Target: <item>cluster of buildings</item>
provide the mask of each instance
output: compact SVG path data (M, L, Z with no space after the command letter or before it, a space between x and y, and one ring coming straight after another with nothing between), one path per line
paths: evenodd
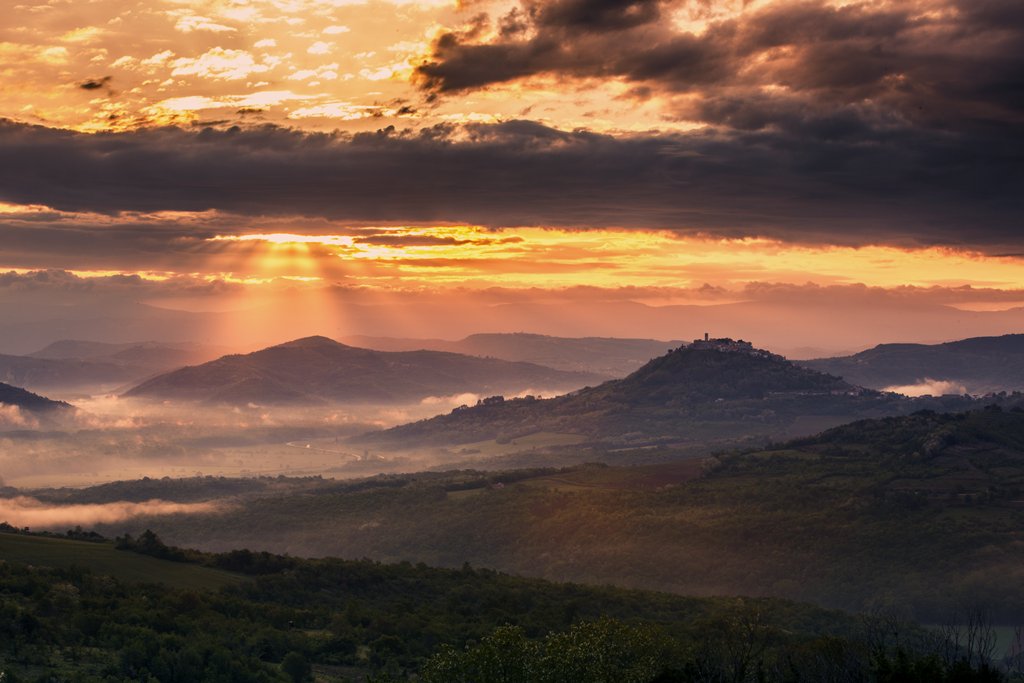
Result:
M783 356L753 347L752 343L744 340L734 340L730 338L709 338L709 334L706 332L703 339L695 339L688 348L699 350L710 350L722 352L743 353L749 355L765 358L770 358L778 360L784 360Z

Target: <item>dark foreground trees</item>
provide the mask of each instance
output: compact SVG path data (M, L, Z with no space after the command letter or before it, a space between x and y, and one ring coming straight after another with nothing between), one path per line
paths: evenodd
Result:
M870 642L826 637L779 647L771 642L779 637L765 626L732 622L718 624L703 642L686 644L666 638L658 629L625 624L610 618L577 624L566 632L552 633L539 640L529 640L521 628L510 626L498 628L479 643L460 650L446 646L423 666L419 680L425 683L563 683L567 681L586 681L590 683L1001 683L1018 679L1012 670L1004 673L992 662L972 660L972 655L962 650L956 658L944 660L940 653L902 647L875 649Z
M252 553L205 555L189 552L186 558L213 566L232 565L249 575L219 590L124 582L77 567L54 569L0 561L0 671L4 683L155 681L163 683L299 683L305 681L420 681L424 683L570 683L995 683L1006 678L992 660L987 627L976 616L943 635L885 615L867 619L784 601L726 598L704 599L522 579L480 569L440 570L421 565L300 559ZM133 549L171 557L178 554L147 534ZM154 567L156 582L161 568L181 567L170 561Z

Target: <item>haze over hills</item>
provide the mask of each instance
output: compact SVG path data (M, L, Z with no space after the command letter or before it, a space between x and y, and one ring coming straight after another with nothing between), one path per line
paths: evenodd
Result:
M1024 390L1024 333L989 337L977 337L934 345L914 344L882 344L850 356L799 361L802 366L841 376L850 382L877 389L901 387L911 390L914 385L920 385L919 391L931 393L963 393L982 394L991 392Z
M190 364L204 362L223 354L227 349L207 347L189 343L167 344L155 342L113 343L73 340L60 340L26 356L0 355L0 380L39 391L99 393L136 383L152 375Z
M103 359L127 362L148 362L171 366L203 362L231 352L230 348L205 345L192 342L166 342L150 341L115 343L70 339L54 341L41 349L25 355L30 357L52 359Z
M610 583L696 595L771 595L859 611L883 604L908 608L920 619L940 620L966 601L981 600L1009 621L1024 611L1024 505L1024 412L990 409L957 414L918 413L846 424L817 436L754 450L644 466L614 467L591 464L559 469L425 472L348 481L288 480L238 498L240 482L214 478L125 482L116 487L39 491L34 494L48 503L98 503L123 499L208 500L222 496L238 502L230 514L167 515L101 525L107 536L158 527L166 541L214 550L244 547L298 555L364 557L385 561L409 560L459 568L465 562L526 575L604 585Z
M73 391L108 390L142 378L151 373L143 372L111 361L93 360L36 358L24 356L0 355L0 379L39 391Z
M761 294L762 299L707 305L654 305L632 301L581 300L560 303L474 300L441 300L362 302L349 294L325 301L319 296L314 302L283 297L252 309L215 312L177 309L139 303L140 293L124 294L131 299L79 296L58 305L40 293L34 296L21 291L0 297L0 353L28 354L56 340L74 338L118 343L126 339L155 339L164 342L190 341L250 349L282 342L282 329L295 338L321 333L342 340L352 335L454 340L486 330L498 333L524 332L565 337L647 337L665 339L689 338L708 331L758 339L761 344L791 358L815 358L858 351L886 340L897 339L925 343L975 336L1006 334L1024 329L1024 307L997 311L963 311L948 305L866 297L837 302L825 293Z
M485 329L494 332L524 332L565 337L635 337L640 329L646 337L668 339L691 338L708 330L714 334L728 331L731 337L757 338L763 346L792 358L813 358L861 350L886 339L903 338L926 343L981 334L1002 334L1024 329L1024 307L998 311L966 311L943 305L867 301L838 304L831 299L810 297L806 300L759 300L709 305L676 304L659 306L630 301L575 302L566 304L535 302L516 302L474 307L472 316L466 316L464 310L426 304L415 306L349 306L338 315L346 322L347 332L376 336L456 339Z
M235 404L265 404L388 403L472 393L570 390L600 378L594 374L560 371L536 365L434 351L384 352L347 346L324 337L308 337L243 355L229 355L201 365L184 368L153 378L126 392L126 396L163 400L167 399Z
M140 303L134 297L130 300L113 300L102 297L94 298L83 295L73 297L65 295L60 303L54 303L42 297L19 291L0 297L0 351L10 354L25 354L34 352L59 339L90 339L120 344L124 339L154 339L166 342L197 342L210 343L209 330L217 323L215 314L165 309ZM212 342L234 344L236 341ZM244 343L245 339L239 339L236 343Z
M800 367L779 356L752 347L749 343L715 340L706 346L681 347L652 360L631 375L556 398L541 400L492 398L481 405L359 437L360 442L389 444L420 443L455 444L549 432L577 434L601 441L623 444L686 442L707 444L751 436L776 436L810 433L859 417L891 414L909 409L907 399L857 387L837 377Z
M528 362L563 370L597 373L610 378L620 378L639 368L651 358L661 354L668 348L679 346L681 341L603 337L570 338L520 332L512 333L483 333L470 335L460 340L422 339L358 336L346 338L349 342L362 347L388 351L404 351L426 349Z

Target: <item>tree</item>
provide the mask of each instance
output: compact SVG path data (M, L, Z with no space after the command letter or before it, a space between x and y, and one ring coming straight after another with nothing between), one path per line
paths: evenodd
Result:
M284 656L281 666L283 672L290 677L293 683L303 683L312 680L312 669L311 665L304 655L295 651L291 651Z
M563 681L587 681L591 683L645 683L652 680L662 671L665 642L660 634L648 627L629 625L613 619L603 618L596 621L579 623L564 632L550 634L540 642L530 641L519 626L506 626L498 628L480 642L461 651L446 647L429 661L420 674L423 683L559 683Z

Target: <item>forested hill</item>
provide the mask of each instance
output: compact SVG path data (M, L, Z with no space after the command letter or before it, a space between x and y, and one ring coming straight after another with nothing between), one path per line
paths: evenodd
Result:
M856 391L855 387L839 378L797 366L780 357L759 350L745 351L720 351L681 347L652 360L621 381L603 384L604 395L611 400L637 405L655 406L676 403L691 403L722 399L727 400L762 399L781 392L820 394Z
M622 380L614 380L561 397L545 400L496 400L441 416L360 437L362 441L402 443L466 443L505 436L510 437L542 431L582 434L596 439L638 441L654 439L701 440L710 443L723 438L786 434L796 419L812 417L828 427L860 417L892 414L904 410L904 399L853 386L839 378L797 366L780 357L761 351L726 351L681 347L653 360Z
M73 407L64 401L55 401L20 388L0 382L0 404L16 406L21 409L37 413L51 413L55 411L68 410Z
M236 404L379 403L420 400L427 397L470 393L571 390L596 379L594 374L560 371L532 364L432 351L384 352L347 346L324 337L308 337L243 355L229 355L201 365L183 368L151 379L128 391L126 396Z
M113 344L72 340L61 340L31 354L20 356L0 354L0 380L43 393L54 393L72 391L90 394L110 391L120 387L137 383L151 376L190 364L201 363L223 355L225 350L194 345L148 342L125 344Z
M137 533L154 524L169 541L215 550L237 547L320 556L332 554L457 567L467 562L515 573L584 583L627 585L695 595L771 595L859 611L894 603L935 624L970 602L988 605L1008 625L1024 614L1024 411L989 408L958 414L921 413L854 423L817 436L749 451L624 468L591 464L559 469L494 472L454 471L382 476L356 481L297 481L239 498L231 514L172 515L107 525L104 534ZM119 489L56 491L44 500L66 504L132 499L128 481ZM192 483L138 482L139 494L169 500L196 499L188 492L216 483L198 479ZM230 491L231 481L206 490Z
M977 394L1024 389L1024 334L1011 334L1002 336L980 337L933 345L917 344L882 344L851 356L799 361L805 367L842 376L848 381L868 387L880 389L891 386L912 385L928 380L949 382Z
M963 413L937 413L927 410L900 417L858 421L827 430L815 437L791 442L802 447L826 447L856 450L870 449L895 456L929 458L948 453L952 450L973 450L990 452L1005 448L1024 463L1024 411L1018 406L1006 411L995 405L990 405L984 409Z
M754 637L749 666L765 668L776 661L809 668L838 638L857 655L856 668L869 665L870 644L858 619L838 612L772 599L694 598L605 587L592 587L513 577L468 566L454 571L409 564L383 565L368 561L308 560L241 550L212 556L165 546L153 532L118 539L118 549L90 533L67 532L92 542L0 532L0 618L0 681L46 680L283 683L314 680L335 683L354 680L451 682L456 681L688 681L680 674L698 655L702 666L724 676L734 665L729 652ZM534 675L481 676L479 671L451 672L471 663L449 657L469 645L503 638L507 649L498 660L506 671L544 639L547 657L536 659ZM147 566L151 576L140 581L121 571L121 565ZM921 629L906 622L902 634L920 640ZM186 576L191 585L165 579ZM517 627L503 636L494 629ZM781 675L765 680L784 683ZM842 662L855 654L843 651Z

